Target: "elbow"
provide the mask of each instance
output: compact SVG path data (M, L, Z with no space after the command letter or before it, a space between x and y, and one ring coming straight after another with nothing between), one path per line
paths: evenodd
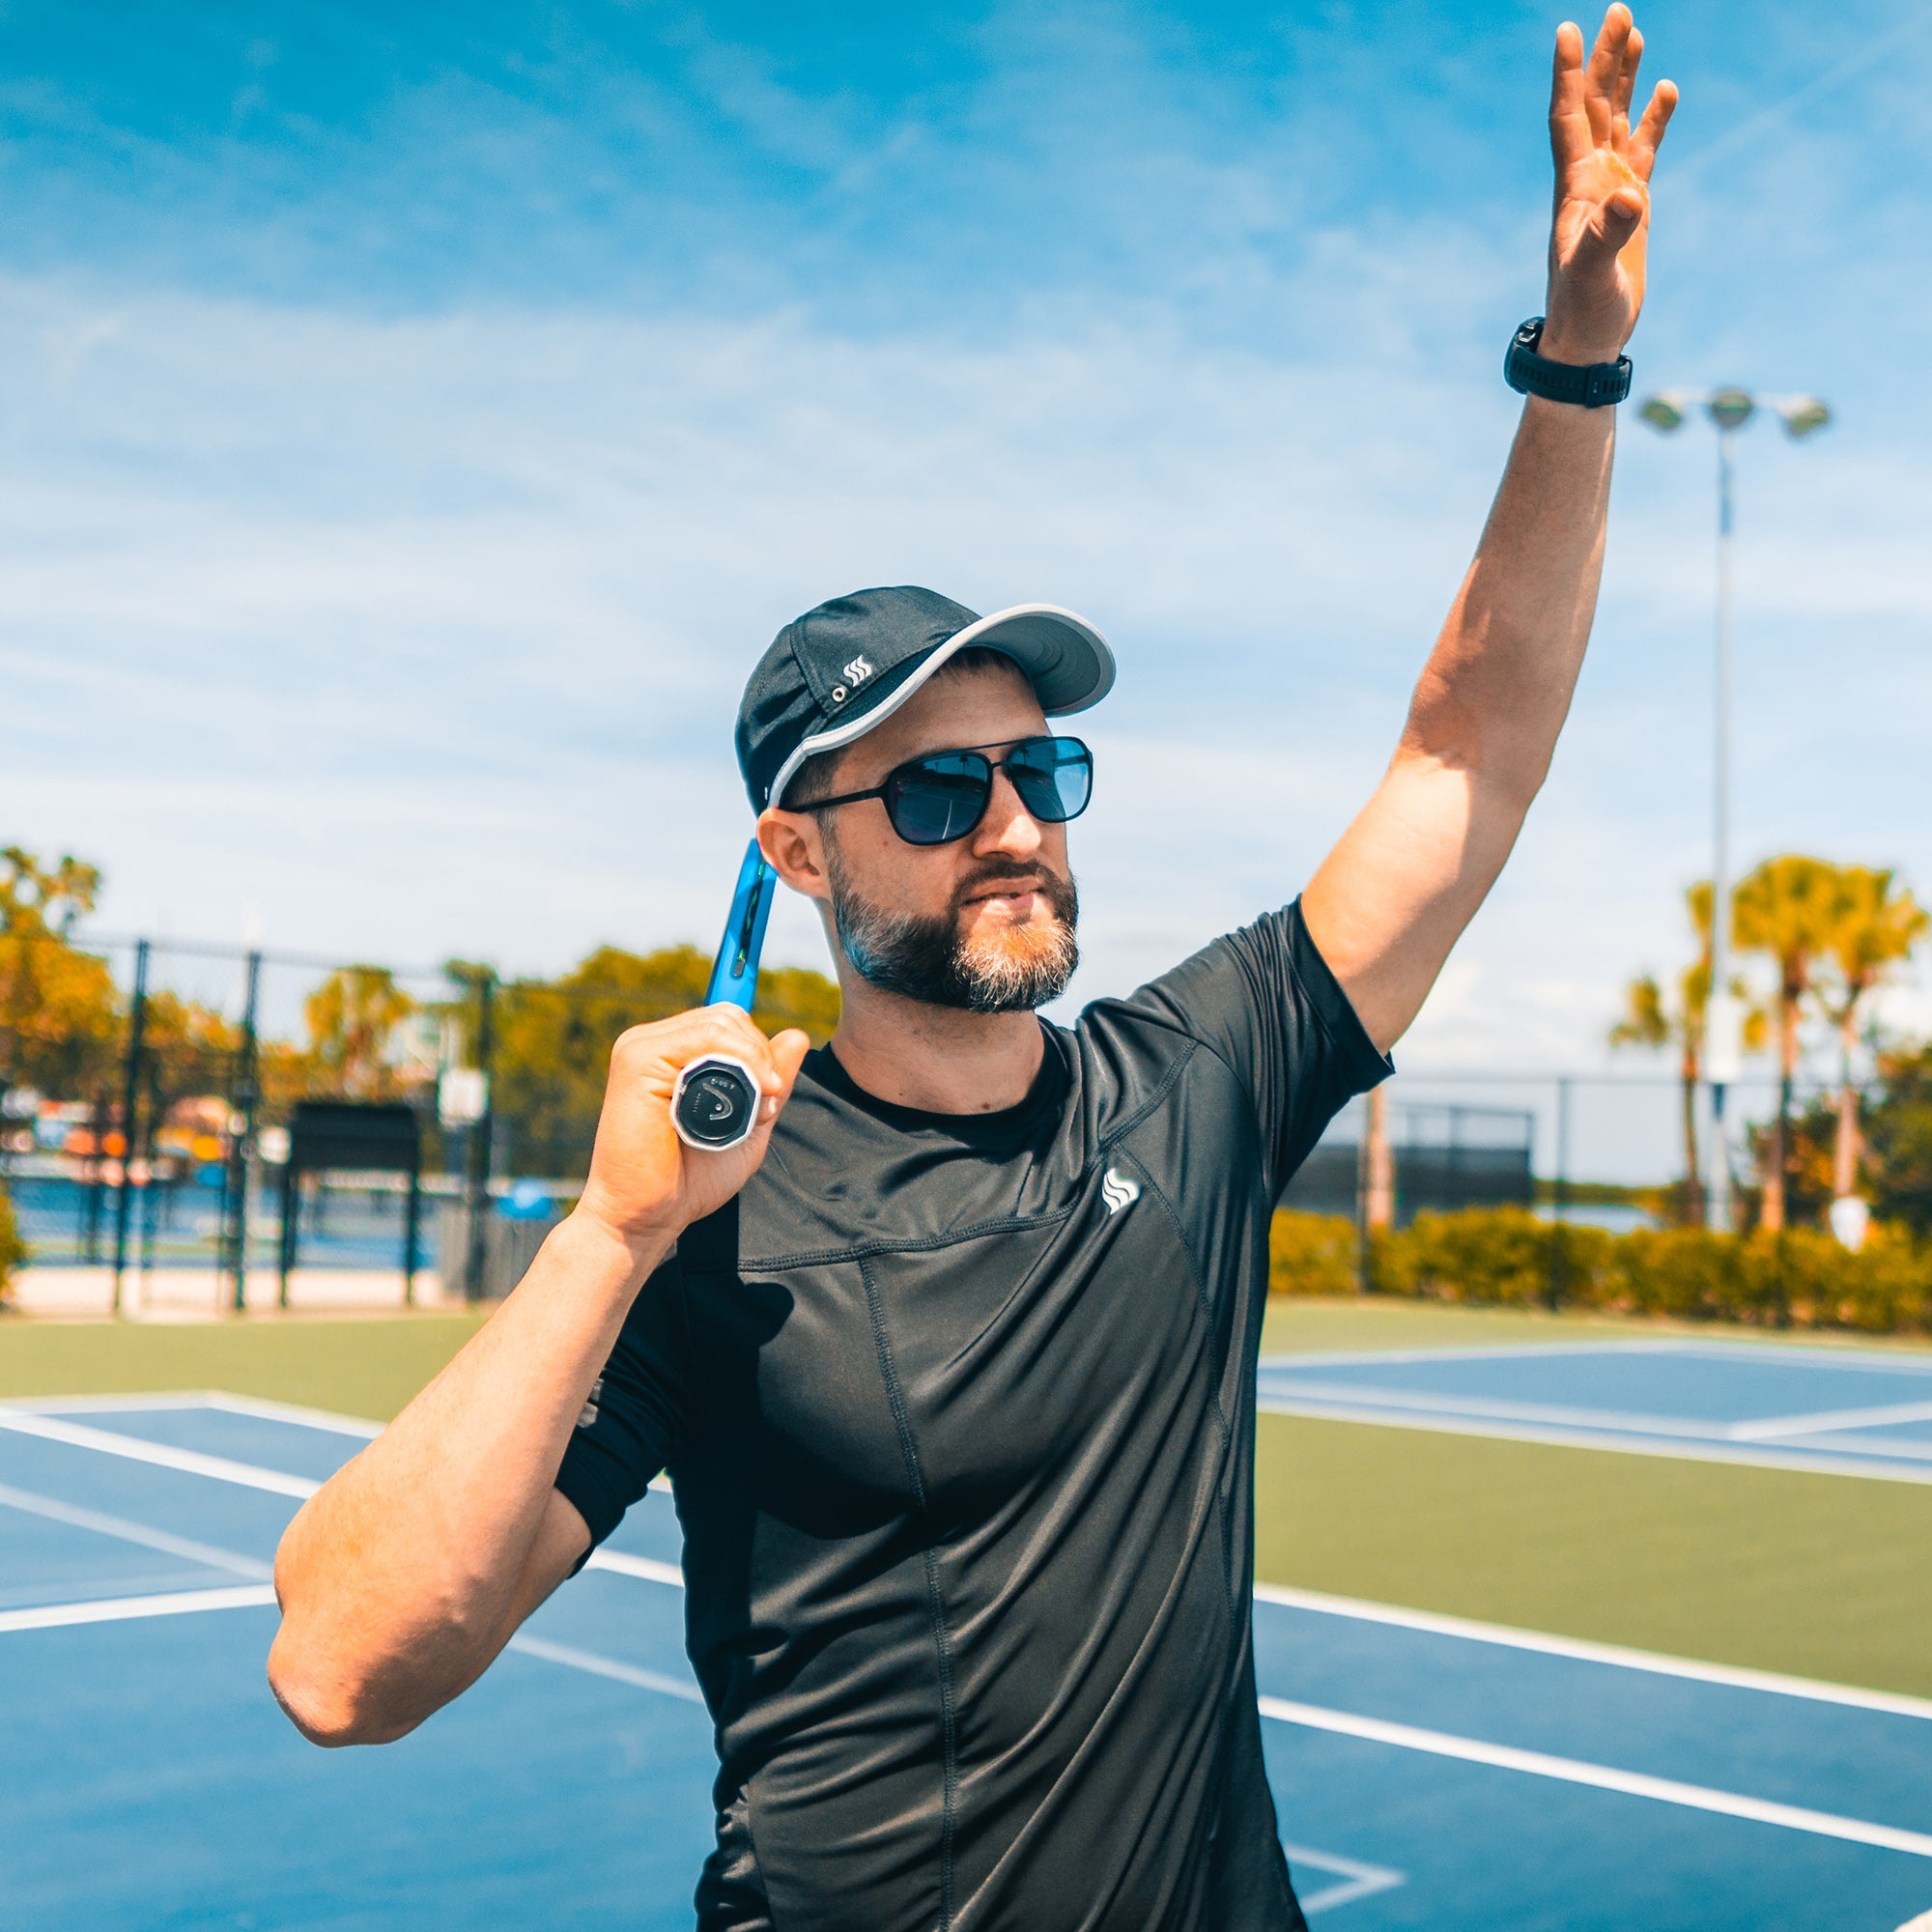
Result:
M283 1712L306 1741L325 1748L390 1743L415 1728L427 1712L404 1713L388 1707L367 1677L306 1647L291 1634L286 1621L270 1650L267 1669L270 1688Z

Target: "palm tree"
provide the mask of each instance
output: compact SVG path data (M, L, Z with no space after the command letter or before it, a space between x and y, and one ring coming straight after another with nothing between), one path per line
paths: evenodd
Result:
M396 982L389 969L358 963L336 970L304 1002L304 1018L313 1052L325 1069L336 1077L344 1094L358 1098L379 1097L396 1085L387 1062L391 1038L400 1023L414 1010L416 1003Z
M1771 1159L1765 1173L1760 1224L1770 1232L1783 1229L1792 1090L1799 1054L1799 1029L1804 998L1811 990L1816 960L1830 943L1841 869L1830 863L1803 855L1787 854L1761 862L1736 888L1732 903L1735 941L1740 951L1769 954L1776 980L1774 1009L1779 1075L1778 1106Z
M1892 869L1849 866L1837 869L1837 888L1824 949L1834 970L1833 986L1820 993L1820 1006L1839 1035L1840 1079L1833 1155L1833 1197L1843 1199L1856 1194L1860 1148L1857 1093L1851 1075L1852 1052L1857 1040L1861 1007L1892 966L1906 959L1928 925L1928 915L1906 890L1895 891Z
M1702 1226L1705 1201L1696 1124L1696 1091L1701 1075L1705 1020L1711 981L1712 884L1707 880L1694 883L1686 890L1686 904L1697 944L1697 956L1677 978L1675 1003L1668 1000L1655 975L1644 974L1627 984L1624 1014L1607 1033L1610 1047L1661 1051L1674 1046L1679 1056L1682 1146L1686 1185L1683 1215L1687 1225ZM1747 1045L1761 1045L1765 1031L1762 1011L1754 1008L1747 1011L1745 1029ZM1733 978L1732 995L1742 998L1746 991L1743 980Z
M1627 984L1625 1013L1609 1030L1608 1042L1614 1048L1630 1047L1659 1051L1674 1046L1678 1048L1685 1184L1683 1219L1687 1225L1700 1226L1704 1217L1704 1196L1696 1128L1695 1097L1700 1072L1704 1009L1709 988L1709 955L1679 978L1677 1004L1670 1006L1654 975L1644 974Z

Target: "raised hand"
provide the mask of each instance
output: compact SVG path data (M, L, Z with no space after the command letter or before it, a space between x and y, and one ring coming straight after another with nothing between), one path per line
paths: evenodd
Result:
M1557 361L1586 363L1615 360L1634 328L1644 298L1650 173L1679 95L1673 82L1660 81L1634 129L1629 117L1644 42L1622 0L1609 8L1586 62L1581 29L1567 21L1557 33L1549 121L1555 175L1555 200L1542 354Z
M626 1031L615 1043L588 1177L578 1210L627 1242L664 1245L691 1223L724 1204L745 1184L764 1157L774 1121L787 1097L810 1040L802 1031L788 1030L769 1039L735 1006L710 1006ZM744 1062L758 1076L764 1095L756 1127L749 1141L727 1151L693 1151L676 1136L669 1105L679 1069L706 1054L724 1054Z

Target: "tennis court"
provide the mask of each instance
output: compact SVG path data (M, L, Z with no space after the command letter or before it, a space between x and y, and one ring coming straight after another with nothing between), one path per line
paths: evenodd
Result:
M10 1928L689 1926L689 1890L709 1837L710 1732L682 1656L677 1528L668 1495L655 1492L472 1692L408 1741L382 1750L325 1753L304 1746L270 1704L261 1671L275 1618L266 1578L276 1537L302 1495L373 1432L366 1424L229 1396L168 1396L0 1404L0 1811L9 1846L0 1924ZM1277 1589L1257 1605L1257 1661L1268 1761L1298 1886L1314 1918L1342 1932L1426 1926L1440 1932L1669 1928L1888 1932L1932 1904L1932 1703L1774 1679ZM1398 1389L1440 1355L1383 1361Z
M1261 1405L1276 1412L1932 1483L1932 1353L1821 1346L1648 1339L1269 1357L1260 1365Z

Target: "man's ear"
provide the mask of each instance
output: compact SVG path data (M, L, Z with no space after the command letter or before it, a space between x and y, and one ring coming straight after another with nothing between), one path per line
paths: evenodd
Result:
M767 807L757 821L757 838L764 857L784 883L807 896L829 901L831 892L825 860L823 832L813 814Z

